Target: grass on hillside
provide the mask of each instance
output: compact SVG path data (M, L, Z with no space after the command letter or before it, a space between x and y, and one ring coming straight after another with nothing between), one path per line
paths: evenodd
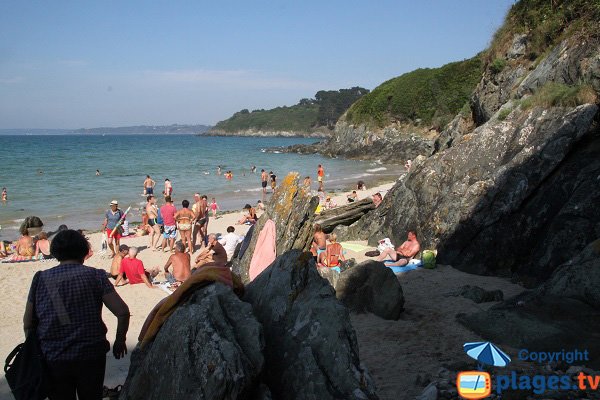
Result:
M534 107L542 107L546 108L553 107L574 107L579 105L591 103L593 104L597 102L597 95L592 87L586 84L582 85L570 86L564 84L552 82L548 82L541 87L532 95L524 99L520 102L522 109L528 109Z
M494 35L491 45L484 55L484 61L486 65L491 64L496 59L503 56L510 47L515 34L524 33L528 35L528 58L534 60L545 54L547 50L553 47L562 40L576 33L592 36L600 34L598 28L600 20L600 1L596 0L521 0L512 6L508 13L502 26Z
M255 110L251 112L244 110L236 113L228 119L220 122L216 124L213 130L222 130L228 132L234 132L252 129L266 131L291 131L306 132L310 131L317 119L319 106L315 104L302 105L298 104L290 107L279 107L268 110Z
M385 82L363 97L351 106L346 115L348 122L355 124L363 124L382 127L394 120L409 122L422 125L429 126L439 129L443 128L463 107L468 100L473 90L481 78L481 59L477 56L468 60L447 64L439 68L429 69L418 69Z

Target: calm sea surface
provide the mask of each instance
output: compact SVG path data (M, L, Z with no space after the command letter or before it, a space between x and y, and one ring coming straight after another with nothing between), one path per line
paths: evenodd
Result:
M179 208L183 199L192 201L193 193L199 192L215 198L222 209L241 209L245 203L255 204L262 196L260 185L260 169L273 170L280 180L290 171L299 171L303 176L310 175L315 182L317 164L323 164L326 171L326 190L345 189L353 186L359 178L366 181L399 175L399 167L382 165L374 163L325 158L318 155L281 154L265 153L264 148L311 142L315 139L286 138L202 137L187 135L54 135L18 136L2 135L0 139L0 187L8 188L8 202L0 204L0 239L15 239L18 235L17 230L24 217L32 215L39 216L44 222L46 230L53 230L63 223L70 227L86 229L100 229L103 213L112 199L117 199L122 209L132 206L131 220L140 220L140 210L146 199L142 196L144 176L148 173L157 183L155 190L160 203L165 177L173 183L175 204ZM223 171L232 170L235 177L230 181L216 174L217 165L222 165ZM258 168L255 175L249 171L254 164ZM97 168L101 171L101 176L94 175Z

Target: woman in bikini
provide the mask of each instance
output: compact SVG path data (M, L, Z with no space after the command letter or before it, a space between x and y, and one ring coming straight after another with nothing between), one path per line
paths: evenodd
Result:
M335 233L330 233L329 238L330 244L326 246L326 251L322 252L319 256L318 266L323 267L327 267L331 268L340 266L340 261L345 261L345 258L343 254L343 248L341 244L337 243L337 237Z
M182 200L182 206L183 208L176 213L174 217L175 217L183 246L189 248L189 253L192 254L193 253L192 240L192 232L193 222L195 218L195 214L189 208L189 200Z
M52 258L50 251L50 243L46 232L42 232L38 235L38 239L35 246L35 250L34 259L48 259Z
M16 252L18 256L30 258L30 257L34 256L35 252L35 248L33 243L33 239L28 233L28 229L26 226L22 226L20 232L22 236L18 241L16 245Z

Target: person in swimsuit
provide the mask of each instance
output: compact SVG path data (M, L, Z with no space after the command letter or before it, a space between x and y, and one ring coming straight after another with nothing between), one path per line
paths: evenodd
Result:
M212 215L216 220L217 216L217 210L220 210L220 208L218 204L217 205L216 200L213 196L210 206L210 210L212 211Z
M324 170L321 164L319 164L318 167L317 173L317 177L319 185L319 189L323 190L323 189Z
M261 182L263 194L266 194L267 190L266 188L267 188L268 175L263 168L261 171Z
M167 178L166 177L164 185L164 189L163 193L165 197L170 196L171 196L173 192L173 188L171 183L169 179Z
M20 232L22 236L17 242L16 247L16 252L18 256L26 257L30 257L34 256L35 252L35 246L34 248L33 237L29 236L27 227L21 226L21 230Z
M327 238L325 233L324 233L320 224L315 224L314 229L313 242L311 248L311 252L313 255L318 260L321 253L326 251L326 242Z
M182 200L182 209L176 212L175 217L183 246L188 246L190 255L193 253L192 238L192 232L193 222L195 219L195 215L189 208L189 200Z
M272 172L274 171L270 171L269 175L271 182L271 187L273 192L275 191L276 185L276 175Z
M153 190L155 186L156 182L155 181L151 179L150 175L147 175L145 180L144 181L143 185L144 187L144 195L153 195Z
M343 249L341 244L337 243L337 235L334 233L330 233L329 238L330 244L327 245L325 252L321 252L319 258L318 262L318 266L327 267L331 268L336 267L340 265L340 261L345 261L345 258L343 254Z
M41 232L38 236L38 240L36 241L34 258L38 259L48 259L52 258L50 251L50 241L48 240L48 236L46 232Z
M257 219L256 211L255 210L250 204L246 204L244 208L244 210L248 210L248 214L243 216L238 222L238 224L244 224L248 222L252 224L256 223Z
M386 266L405 266L420 250L420 245L418 241L414 230L409 230L407 236L407 240L396 249L390 248L386 248L377 259L377 261L383 261L389 257L394 263L386 263Z
M358 194L357 196L356 190L353 190L351 194L347 195L347 201L348 203L352 203L358 200Z
M2 190L2 201L6 202L7 200L7 191L6 187L3 187Z
M254 174L256 170L256 166L253 165L251 169L251 173L253 173Z
M128 255L129 250L129 246L123 244L119 246L119 251L113 259L111 265L109 276L116 280L120 272L120 268L122 260ZM124 275L124 279L127 279L126 275Z
M203 229L204 223L204 214L202 210L202 198L199 193L195 193L194 198L195 202L192 207L192 211L195 215L193 228L192 235L192 247L195 248L197 236L200 235L201 244L204 240L204 233Z
M160 240L160 234L161 236L160 227L157 220L158 216L158 208L156 204L156 198L152 195L147 196L146 213L148 220L149 231L150 241L150 250L155 251Z
M171 283L185 281L191 274L191 255L185 252L185 245L179 241L175 246L175 253L171 255L164 266L164 274ZM173 272L169 273L169 267L172 267Z

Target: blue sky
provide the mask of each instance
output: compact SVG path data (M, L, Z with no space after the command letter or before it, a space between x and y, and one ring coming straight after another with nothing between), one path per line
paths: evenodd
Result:
M420 67L434 67L470 57L487 47L513 0L403 0L389 1L385 0L219 1L45 1L5 0L0 3L0 128L70 128L148 124L197 123L213 124L243 108L256 109L295 104L302 97L313 97L316 91L361 86L371 89L391 78Z

